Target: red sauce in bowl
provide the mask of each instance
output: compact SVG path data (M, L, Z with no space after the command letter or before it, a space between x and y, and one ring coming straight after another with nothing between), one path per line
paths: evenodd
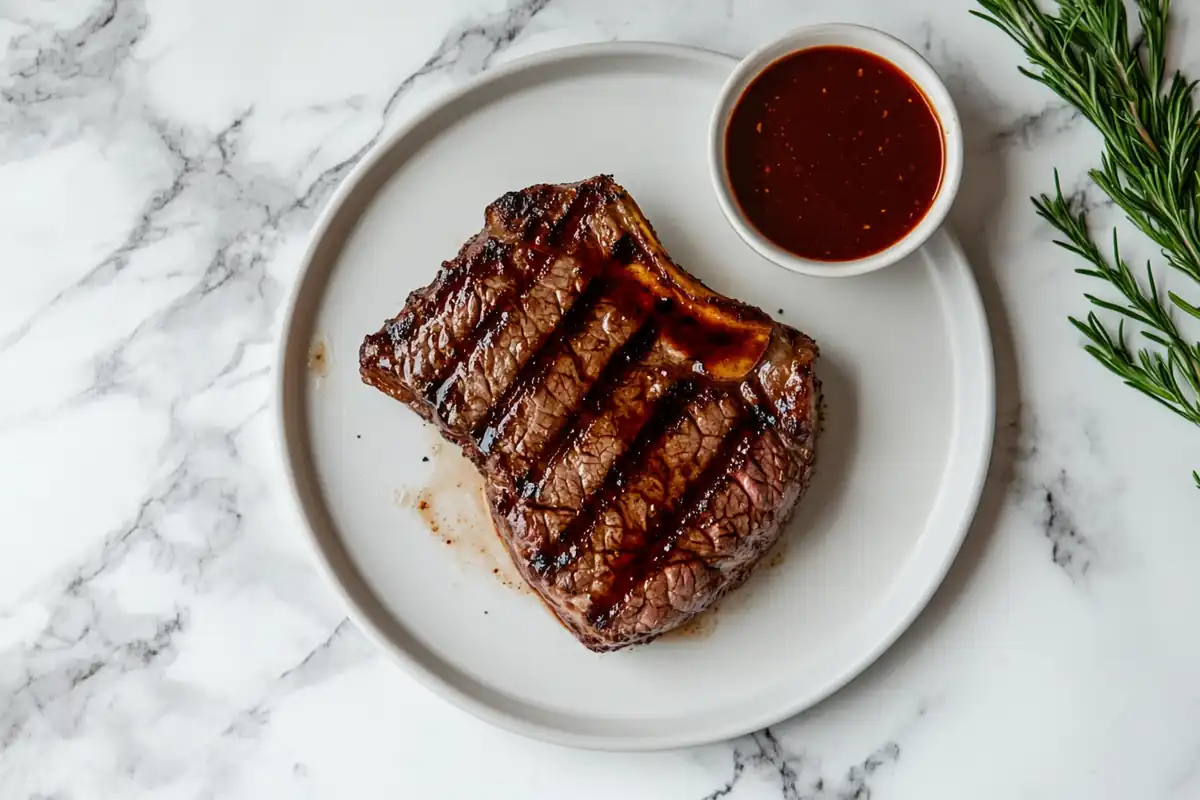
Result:
M826 46L797 51L772 63L750 83L734 107L725 136L727 170L734 195L748 221L775 244L801 257L824 261L850 261L880 252L903 238L919 223L934 201L943 178L944 154L942 127L926 98L913 81L890 62L871 53L850 47Z

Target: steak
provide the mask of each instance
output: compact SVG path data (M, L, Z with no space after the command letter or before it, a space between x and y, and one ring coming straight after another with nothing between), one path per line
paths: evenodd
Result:
M413 291L400 313L364 340L359 354L362 380L409 406L459 446L480 471L497 531L522 575L567 628L591 650L607 651L650 640L686 622L742 583L772 545L810 481L814 455L819 384L812 370L819 351L812 339L755 308L715 293L670 260L633 198L607 175L578 183L536 186L506 194L486 208L486 224L426 287Z

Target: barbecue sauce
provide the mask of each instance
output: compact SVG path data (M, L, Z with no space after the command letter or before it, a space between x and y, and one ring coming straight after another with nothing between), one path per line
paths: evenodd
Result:
M944 159L943 130L928 101L913 81L887 60L856 48L828 46L797 51L772 63L745 89L730 117L725 140L727 169L734 195L747 219L768 239L798 256L823 261L852 261L886 249L909 233L929 210L941 184Z

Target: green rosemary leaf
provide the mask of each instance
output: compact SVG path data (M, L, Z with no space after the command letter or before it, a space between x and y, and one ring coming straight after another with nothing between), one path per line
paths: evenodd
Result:
M1186 301L1174 292L1169 292L1169 296L1175 305L1197 319L1200 319L1200 309Z
M1200 114L1192 100L1197 82L1177 72L1168 74L1165 46L1169 36L1170 0L1135 0L1139 34L1131 35L1125 0L1057 0L1052 10L1042 10L1036 0L978 0L982 9L971 13L997 27L1021 46L1029 63L1017 69L1070 103L1099 130L1105 141L1098 168L1089 172L1090 178L1160 250L1166 266L1200 282ZM1032 198L1036 212L1062 235L1054 243L1087 262L1074 271L1115 291L1116 300L1084 293L1093 308L1116 316L1116 334L1093 309L1084 320L1069 316L1070 323L1085 339L1084 349L1127 385L1200 426L1200 342L1186 341L1171 314L1174 310L1200 320L1200 307L1173 290L1163 298L1153 269L1147 264L1144 288L1122 256L1116 230L1112 231L1110 256L1104 253L1093 238L1086 216L1066 199L1056 169L1053 194ZM1131 349L1125 331L1126 320L1139 328L1140 339L1151 346ZM1192 473L1200 488L1200 472Z

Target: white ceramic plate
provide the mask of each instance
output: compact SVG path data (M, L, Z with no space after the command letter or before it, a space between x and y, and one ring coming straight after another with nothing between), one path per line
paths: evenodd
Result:
M579 746L618 749L674 748L736 736L791 716L832 693L867 666L910 624L939 584L956 553L976 505L989 457L994 418L992 357L986 323L971 271L955 243L944 232L903 263L860 279L826 280L790 274L762 259L740 241L721 216L706 167L706 129L713 102L734 61L726 56L680 47L643 44L604 44L551 52L490 72L436 105L365 158L341 187L316 227L283 333L279 369L279 416L286 466L320 558L362 629L422 683L484 719L534 737ZM576 643L531 594L514 585L478 495L479 480L458 453L404 406L358 381L357 347L481 227L484 206L506 191L539 182L573 181L606 171L635 196L673 257L715 289L763 307L818 340L827 411L814 482L779 548L745 586L688 631L633 650L597 656Z

